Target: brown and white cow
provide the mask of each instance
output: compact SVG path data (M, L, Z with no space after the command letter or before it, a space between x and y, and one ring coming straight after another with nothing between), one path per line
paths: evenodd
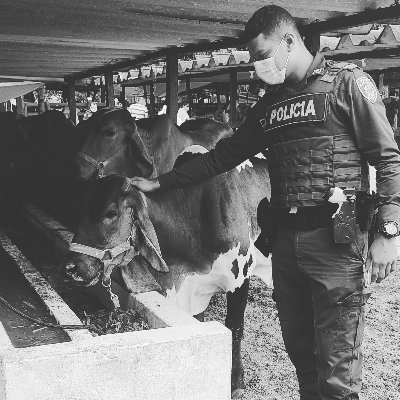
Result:
M126 110L118 110L102 109L81 125L80 130L87 130L82 134L86 139L77 155L76 162L80 177L85 180L99 176L105 176L113 173L131 177L136 176L156 176L172 169L177 158L184 151L194 146L196 152L200 145L206 151L214 147L217 141L223 137L229 136L233 133L229 125L215 121L210 121L204 127L204 121L200 119L197 130L194 120L189 130L182 132L166 114L147 119L143 119L135 122Z
M147 130L137 128L132 120L123 111L110 111L102 115L82 151L97 161L105 160L124 146L124 150L115 158L115 171L111 168L114 164L108 163L107 174L114 172L125 177L112 176L95 181L87 197L83 215L73 240L77 245L73 245L71 254L75 273L87 283L94 283L100 278L104 267L98 256L115 255L116 265L122 264L123 275L127 288L133 287L127 268L145 260L159 271L155 276L166 295L180 307L193 315L201 314L207 307L213 294L223 291L227 293L227 305L226 326L233 331L233 352L232 391L237 394L244 386L240 348L243 331L244 310L246 306L250 275L257 273L267 283L272 284L268 260L255 248L254 242L259 232L256 220L256 210L261 199L269 195L267 164L263 157L257 157L237 168L202 184L190 188L151 193L145 196L134 189L127 177L140 173L145 176L156 175L171 169L175 161L186 148L204 151L213 147L217 139L197 132L198 141L174 130L174 126L169 120L167 129L157 128L160 120L147 125ZM96 174L95 163L80 161L83 178ZM107 148L114 142L113 151ZM163 117L162 123L168 121L168 117ZM114 249L109 254L104 249ZM123 154L130 158L123 160ZM107 279L110 273L106 270Z

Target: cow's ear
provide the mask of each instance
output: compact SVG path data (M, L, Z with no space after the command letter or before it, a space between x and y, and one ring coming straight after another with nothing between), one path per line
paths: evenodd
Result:
M132 118L130 116L131 120L129 123L129 140L130 144L131 160L134 165L138 171L138 176L141 176L147 178L151 177L154 169L152 164L152 160L149 155L148 151L145 147L144 143L137 126Z
M153 225L150 220L145 202L143 193L136 191L136 189L131 189L136 192L137 192L140 199L139 205L136 211L136 234L134 240L135 246L142 256L148 261L152 268L153 268L159 272L169 272L169 269L162 256L161 250L159 245L158 238Z
M154 234L150 233L149 235L149 229L144 229L139 225L134 240L135 248L139 251L141 256L149 263L152 268L159 272L168 273L169 269L162 256L160 248L158 246L158 241L153 227ZM151 221L150 224L152 226Z

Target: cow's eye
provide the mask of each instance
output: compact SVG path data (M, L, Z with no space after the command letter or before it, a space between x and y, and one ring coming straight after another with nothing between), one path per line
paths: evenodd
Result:
M106 130L105 133L106 136L111 137L115 136L116 132L112 130Z
M111 219L115 218L118 214L118 212L114 210L110 210L106 212L103 217L105 219Z

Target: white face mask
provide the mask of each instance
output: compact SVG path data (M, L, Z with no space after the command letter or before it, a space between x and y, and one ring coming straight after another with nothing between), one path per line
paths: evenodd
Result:
M284 39L283 37L276 51L273 56L262 60L256 61L252 64L254 64L255 71L258 77L266 83L270 85L275 85L283 83L285 79L287 66L290 54L289 52L284 68L282 70L278 70L274 58L278 51Z

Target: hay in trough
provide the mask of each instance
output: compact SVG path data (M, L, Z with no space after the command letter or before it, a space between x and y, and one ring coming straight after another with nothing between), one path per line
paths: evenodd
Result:
M145 330L150 329L146 321L142 316L132 309L125 311L118 309L112 311L102 310L97 311L92 314L84 314L83 323L89 326L89 330L94 336L109 334Z

